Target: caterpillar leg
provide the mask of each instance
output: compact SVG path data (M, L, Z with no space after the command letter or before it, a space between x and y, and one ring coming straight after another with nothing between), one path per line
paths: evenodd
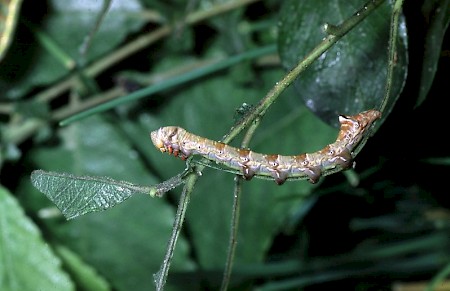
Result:
M337 165L341 166L344 170L352 168L354 163L353 160L353 158L349 150L347 149L345 149L338 155L331 160L331 162L336 164Z
M272 175L275 180L275 181L277 185L281 185L284 184L288 177L288 174L285 172L281 172L277 170L275 171L274 171Z
M256 173L255 171L248 166L247 165L243 165L242 167L242 171L244 179L247 180L251 180Z
M305 172L309 178L309 182L313 184L317 183L319 180L321 175L321 171L320 167L311 167L306 169Z

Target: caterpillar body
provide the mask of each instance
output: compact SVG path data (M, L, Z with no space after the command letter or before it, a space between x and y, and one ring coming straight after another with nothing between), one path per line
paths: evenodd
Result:
M224 165L232 169L240 171L245 179L249 180L256 175L271 177L281 186L288 178L296 178L307 177L311 183L316 183L324 171L340 166L343 170L353 167L353 151L372 124L381 117L381 112L374 110L368 110L352 116L339 115L340 129L335 142L316 152L290 156L275 154L263 154L254 152L244 148L237 148L201 137L188 132L182 128L175 126L162 127L150 133L153 144L162 152L166 152L185 159L193 155L200 155L208 159Z

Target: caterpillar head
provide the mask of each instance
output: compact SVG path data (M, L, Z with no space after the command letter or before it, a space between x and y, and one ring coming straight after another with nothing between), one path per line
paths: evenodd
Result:
M178 127L174 126L168 126L166 127L162 127L157 130L153 131L150 135L152 141L156 148L158 148L161 152L172 151L172 148L173 150L175 144L177 144L177 137Z

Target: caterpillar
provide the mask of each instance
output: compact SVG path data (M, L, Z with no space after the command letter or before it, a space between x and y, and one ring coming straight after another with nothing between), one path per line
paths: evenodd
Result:
M354 163L352 153L364 135L374 122L381 117L381 112L374 110L368 110L352 116L339 115L340 129L336 141L316 152L290 156L285 156L277 154L263 154L254 152L244 148L236 148L220 142L210 140L193 134L180 127L174 126L161 127L150 134L153 144L162 152L167 152L184 160L193 155L199 155L235 170L239 170L245 179L249 180L256 175L273 178L277 184L281 185L289 178L308 178L311 183L316 183L324 171L337 168L339 166L344 170L352 167Z

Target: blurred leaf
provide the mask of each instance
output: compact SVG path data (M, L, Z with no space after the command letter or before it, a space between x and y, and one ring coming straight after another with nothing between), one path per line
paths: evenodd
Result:
M448 231L444 230L403 238L398 237L382 242L371 240L342 255L334 254L324 257L312 257L305 261L289 257L262 265L252 266L237 266L234 273L239 276L263 275L268 276L272 279L268 283L258 286L258 290L295 290L299 288L329 282L334 286L336 285L333 281L341 280L350 277L359 277L367 275L373 277L385 276L388 274L394 278L402 279L405 275L410 279L410 274L422 270L426 270L430 268L440 268L447 265L449 260L448 249L449 238ZM363 282L363 290L375 290L371 287L365 288L370 280Z
M63 49L66 54L78 62L83 61L91 61L111 51L130 33L135 31L143 25L143 21L136 17L141 8L138 0L114 0L99 29L92 40L86 59L79 53L86 37L94 27L97 18L102 8L102 1L84 1L72 0L62 1L54 0L49 2L48 13L45 17L45 21L40 25L40 29L45 33ZM58 61L56 57L41 47L36 45L25 30L25 35L19 38L17 42L12 44L12 48L0 71L0 88L5 96L12 98L17 98L26 93L35 86L48 85L70 72Z
M92 213L67 222L55 224L48 220L48 227L62 242L80 255L85 262L94 266L117 290L145 290L153 288L152 274L157 272L162 261L167 241L170 236L175 213L173 207L162 199L151 199L150 196L137 195L118 205L101 213ZM149 174L139 156L125 136L113 126L100 118L94 117L59 130L62 144L49 147L35 148L30 154L30 160L40 168L74 174L102 176L117 178L139 184L156 184L155 178ZM174 271L179 270L193 269L193 264L188 256L188 247L184 238L180 237L172 268Z
M326 122L337 127L338 123L336 119L336 114L354 114L369 109L379 107L384 96L387 68L387 47L389 35L391 12L391 5L386 1L371 14L340 40L309 67L295 82L295 87L306 105L322 119ZM283 8L280 13L279 40L279 49L283 65L288 69L292 68L314 48L325 36L320 28L326 23L337 25L358 10L363 3L359 0L347 1L334 0L330 1L304 1L288 0L283 2ZM397 61L394 73L393 87L385 115L387 115L401 91L406 78L407 60L405 22L401 19L397 52Z
M426 290L424 291L430 291L434 290L441 291L445 291L445 289L449 289L450 287L450 280L446 279L449 277L450 273L450 261L446 266L441 269L440 272L435 275L429 283Z
M147 11L154 12L152 11L157 11L157 13L162 14L167 21L173 21L181 17L186 13L187 3L185 0L173 0L169 1L151 0L140 0L143 6L147 8ZM194 5L195 3L198 1L194 1ZM193 2L189 2L190 5Z
M427 20L428 28L425 43L425 48L422 69L419 94L416 106L418 106L425 100L432 85L435 75L440 57L441 57L442 45L444 37L450 22L450 0L433 0L431 1L425 1L422 8L422 11Z
M431 164L438 165L450 166L450 157L438 157L436 158L429 158L420 160L422 161L422 162Z
M63 261L65 268L71 275L74 280L81 289L87 291L91 290L94 291L98 291L111 290L111 288L106 280L99 275L93 268L82 261L80 257L69 249L63 246L58 245L55 250L60 257Z
M38 229L25 215L17 202L6 189L0 186L0 290L10 291L35 290L74 290L74 287L68 276L61 269L61 264L59 260L51 251L47 243L44 242Z
M21 102L17 102L15 105L14 111L17 113L27 117L34 117L42 119L46 118L51 114L48 106L49 105L42 102L34 101L25 101Z
M4 1L0 2L0 62L1 62L8 49L14 34L15 27L20 14L20 8L23 0L12 0L10 1Z

